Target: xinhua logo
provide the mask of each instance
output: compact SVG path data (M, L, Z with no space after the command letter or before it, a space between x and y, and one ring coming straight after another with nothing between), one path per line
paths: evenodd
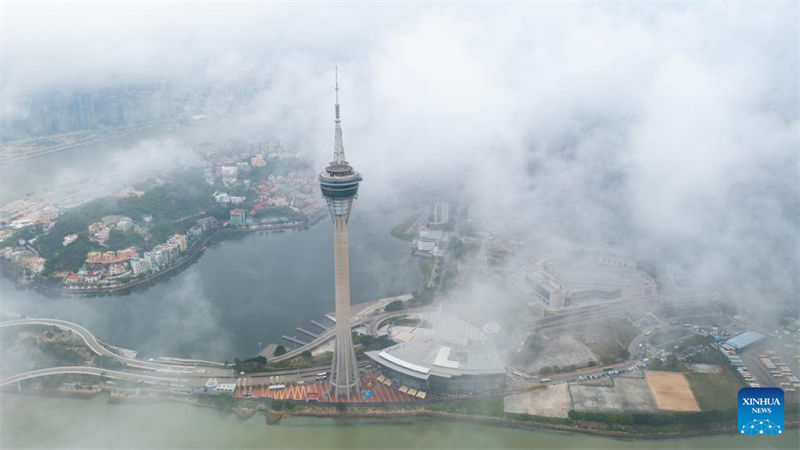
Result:
M738 393L738 429L740 434L751 435L769 435L782 434L784 426L784 393L782 389L776 388L741 388Z

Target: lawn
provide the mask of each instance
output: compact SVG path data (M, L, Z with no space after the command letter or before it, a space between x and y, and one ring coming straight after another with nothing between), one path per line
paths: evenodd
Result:
M684 328L677 328L657 333L649 338L650 343L658 347L663 347L692 333L689 330Z
M627 347L635 336L641 331L624 318L615 318L599 322L594 322L586 328L592 330L591 336L591 340L583 339L587 345L591 350L600 360L600 364L608 364L628 358Z
M420 325L422 322L422 320L417 318L413 318L406 316L401 316L397 317L392 317L385 320L380 323L378 327L379 329L388 324L399 326L405 326L412 327Z
M408 232L409 227L411 227L422 214L419 210L412 215L408 217L400 224L396 226L391 230L390 234L396 238L409 241L413 240L416 233L416 229L412 230Z
M435 258L421 258L418 263L421 274L426 282L434 275L433 271L435 264Z
M686 359L686 362L693 363L700 363L720 365L724 366L728 364L727 359L717 349L708 347L704 349L692 356Z
M727 367L721 374L690 373L686 374L694 394L702 411L717 410L726 410L736 408L737 404L737 394L739 389L743 387L733 373Z

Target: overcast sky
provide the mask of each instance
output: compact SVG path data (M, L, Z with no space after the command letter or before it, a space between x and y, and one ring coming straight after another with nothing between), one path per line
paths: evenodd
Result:
M402 194L410 179L461 179L478 203L496 213L499 225L555 231L589 242L617 241L646 257L678 261L705 278L791 292L797 290L798 164L798 7L796 2L709 4L570 3L423 5L379 4L146 3L96 4L9 2L3 4L2 71L3 119L24 116L26 97L44 89L128 81L164 81L186 87L216 86L258 73L269 85L248 113L229 118L234 130L272 130L310 153L321 168L332 152L332 77L334 65L339 65L346 155L365 176L360 208Z

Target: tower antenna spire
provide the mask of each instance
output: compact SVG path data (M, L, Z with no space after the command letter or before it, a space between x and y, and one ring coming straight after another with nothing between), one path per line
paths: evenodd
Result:
M344 148L343 144L341 123L340 112L339 97L338 74L338 66L335 67L335 96L336 100L335 105L335 136L334 159L334 163L338 165L345 164Z

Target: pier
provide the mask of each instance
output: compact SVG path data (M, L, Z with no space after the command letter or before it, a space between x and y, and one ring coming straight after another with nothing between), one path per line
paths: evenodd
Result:
M320 323L314 320L310 320L310 323L318 327L324 331L327 331L328 329L329 328Z
M296 327L296 330L307 335L312 337L315 338L319 337L319 334L314 333L305 329L300 327Z
M286 340L301 346L304 346L308 344L308 343L301 340L296 337L284 335L281 337Z

